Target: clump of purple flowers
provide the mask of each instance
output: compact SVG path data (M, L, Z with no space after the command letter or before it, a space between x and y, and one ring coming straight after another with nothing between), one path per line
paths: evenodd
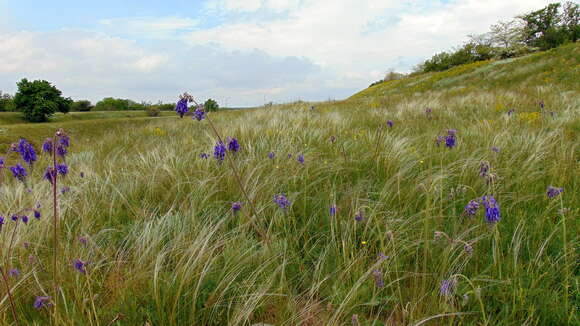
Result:
M439 291L440 295L447 297L452 295L454 293L456 284L456 280L454 279L447 279L442 281L440 287Z
M547 195L549 198L553 198L561 194L564 190L564 188L559 187L561 188L550 186L548 186L547 191Z
M228 150L235 153L239 151L240 150L240 146L236 138L232 138L228 137Z
M335 216L337 211L337 206L334 204L330 206L329 210L330 216Z
M376 287L381 288L385 286L383 276L381 271L377 269L374 269L372 273L374 278Z
M501 218L500 209L499 205L495 199L492 195L486 195L482 197L482 202L485 208L485 217L487 222L492 224L495 223L499 222Z
M451 148L455 146L456 144L456 140L455 135L456 137L457 130L453 129L449 129L451 130L448 130L448 134L445 138L445 141L446 147Z
M465 216L472 217L476 214L478 210L480 205L478 201L476 200L472 200L465 206L463 214Z
M218 161L220 164L225 159L226 151L226 147L223 142L219 141L218 141L215 146L214 149L214 156Z
M298 162L302 164L304 164L305 161L304 156L305 155L300 154L297 159Z
M36 152L32 144L29 143L26 139L22 138L21 138L18 143L19 144L13 144L12 148L13 150L14 151L19 153L23 161L24 161L32 167L33 163L37 160L37 158Z
M34 304L33 303L34 308L39 309L50 306L52 304L50 303L51 297L49 296L39 296L37 297L36 298Z
M242 203L240 202L233 202L231 207L232 211L234 214L239 212L240 211L242 207Z
M194 111L193 114L192 119L194 119L198 121L205 119L205 113L204 109L202 105L198 105Z
M24 182L27 175L27 172L25 168L19 163L18 163L14 166L12 166L8 169L10 169L14 177L19 180L23 182Z
M188 108L188 100L186 97L182 97L177 103L175 109L175 111L179 114L180 118L184 118L182 117L189 111Z
M86 273L86 267L87 263L86 262L79 259L76 259L73 265L76 270L81 273L84 274Z
M281 209L286 210L291 204L291 203L284 194L278 194L274 196L274 201Z

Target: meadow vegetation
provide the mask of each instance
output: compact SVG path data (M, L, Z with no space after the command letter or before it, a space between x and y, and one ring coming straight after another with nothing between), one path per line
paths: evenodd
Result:
M94 113L77 113L78 119L65 118L41 125L7 124L1 113L0 140L6 169L0 168L0 214L5 218L0 235L0 258L8 279L0 288L0 324L27 325L246 325L261 323L292 325L577 325L580 300L578 257L580 89L580 45L572 44L508 61L481 61L442 72L422 74L378 84L343 101L273 105L256 109L206 113L209 120L194 121L189 116L152 118L120 116L90 120L81 118ZM41 178L52 159L41 154L24 182L14 179L9 168L21 160L17 153L9 151L9 144L25 136L39 151L44 138L52 136L60 126L70 135L67 175L59 180L59 187L69 187L59 195L60 217L57 296L53 287L52 183ZM213 126L228 146L235 137L240 150L228 149L223 161L214 157L217 139ZM42 216L25 223L8 218L25 207L37 207ZM5 284L10 286L15 308L11 310Z

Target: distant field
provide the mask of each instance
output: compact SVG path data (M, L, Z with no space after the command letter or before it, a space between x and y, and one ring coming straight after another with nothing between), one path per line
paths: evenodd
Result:
M60 253L57 257L59 296L54 295L51 183L42 178L50 158L41 156L24 183L15 180L7 169L2 172L0 215L7 217L0 235L2 259L21 274L9 278L20 325L50 325L52 307L37 309L32 305L37 297L50 296L57 304L56 320L62 325L262 325L432 325L578 325L580 298L579 240L580 187L580 44L571 45L508 62L482 62L449 70L376 85L345 100L314 104L302 103L208 114L213 123L169 116L149 118L134 112L59 115L49 124L13 124L14 116L1 116L0 146L6 146L24 136L37 146L58 127L66 128L71 137L68 175L60 180L59 187L71 187L60 196ZM214 157L216 141L213 125L223 138L236 137L242 149L236 153L228 151L224 163ZM25 224L7 218L19 210L39 205L42 216ZM14 325L4 286L0 290L0 325ZM72 264L78 259L87 262L85 274ZM10 166L20 159L15 153L7 153ZM241 202L241 211L232 211L233 202ZM283 193L289 202L279 200Z

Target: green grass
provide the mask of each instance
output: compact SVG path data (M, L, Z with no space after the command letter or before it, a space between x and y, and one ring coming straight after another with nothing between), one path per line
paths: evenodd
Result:
M63 182L72 190L61 197L61 215L57 325L107 325L120 314L124 319L112 325L250 325L261 322L277 325L350 325L354 313L362 325L578 325L578 240L580 87L578 83L578 44L508 62L491 62L374 86L344 101L317 104L312 112L307 103L213 114L209 115L221 135L238 137L243 151L230 157L256 210L255 217L228 162L199 159L200 152L212 153L216 139L208 123L174 117L89 120L13 127L2 139L26 136L38 144L59 125L69 130L73 143L67 162L71 170ZM39 180L48 160L41 158L25 186L6 175L1 190L0 212L5 215L41 202L43 218L18 227L11 256L8 249L15 223L9 220L0 234L4 267L21 269L21 278L10 280L21 325L50 325L50 309L36 310L31 306L37 295L53 295L50 183ZM473 219L461 215L468 201L492 193L500 204L502 220L493 226L486 223L481 209ZM458 130L456 148L436 147L435 139L452 127ZM0 295L0 324L14 325L3 286ZM293 205L285 212L272 203L274 194L286 193ZM438 293L442 280L456 279L453 294L445 298ZM488 162L495 177L493 184L478 175L481 162ZM75 271L71 262L78 258L89 261L86 276ZM564 194L550 200L546 195L548 185L564 187ZM233 201L244 201L244 208L236 216L229 210ZM373 270L378 270L386 286L377 288ZM85 248L76 239L86 235L90 244ZM329 207L336 203L338 215L329 216ZM363 210L365 219L358 223L353 216ZM304 166L295 161L298 154L306 156ZM539 113L539 100L545 100L545 113ZM424 111L427 106L434 110L429 119ZM277 153L274 160L266 158L269 151ZM472 255L465 250L466 243L474 248ZM390 118L395 124L392 129L385 126ZM507 116L508 109L516 109L515 116ZM379 252L390 257L380 261ZM570 211L560 215L562 206Z

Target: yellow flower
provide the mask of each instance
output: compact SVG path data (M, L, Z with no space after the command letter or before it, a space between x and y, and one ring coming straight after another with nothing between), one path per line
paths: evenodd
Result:
M363 241L360 243L364 246L367 245L367 241Z
M419 161L421 165L422 164L425 162L422 160Z

